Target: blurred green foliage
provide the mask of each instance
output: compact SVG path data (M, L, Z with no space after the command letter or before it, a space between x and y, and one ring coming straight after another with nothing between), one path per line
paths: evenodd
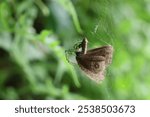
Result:
M138 0L134 1L128 0L81 0L4 0L0 2L0 99L150 99L150 38L150 4L148 4L149 0ZM71 49L76 42L81 41L84 36L89 39L89 48L93 48L102 45L111 44L114 48L113 62L106 71L105 79L100 85L92 81L85 76L77 65L73 65L68 62L65 57L65 50Z

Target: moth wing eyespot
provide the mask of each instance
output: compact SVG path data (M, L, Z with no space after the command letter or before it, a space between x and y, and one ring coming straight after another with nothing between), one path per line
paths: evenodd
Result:
M99 68L99 64L95 62L94 66L97 70Z
M92 61L90 65L92 71L96 73L100 71L102 71L102 67L101 62L98 62Z

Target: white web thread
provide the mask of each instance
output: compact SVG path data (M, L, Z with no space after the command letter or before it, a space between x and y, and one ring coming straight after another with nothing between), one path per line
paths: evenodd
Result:
M92 32L92 35L95 36L95 35L98 36L98 40L99 40L107 45L112 45L114 48L114 39L113 41L114 37L113 33L110 34L109 31L108 27L106 27L104 26L106 22L104 20L104 22L99 20L97 24L95 26ZM101 27L101 31L102 29L108 37L110 41L110 43L100 38L101 36L101 34L98 34L98 31ZM111 99L110 89L106 88L105 87L105 91L108 99ZM104 77L110 77L111 79L110 74L111 76L110 71L108 67L106 71L108 73L105 73L106 76ZM112 87L111 85L110 88ZM107 86L107 83L106 84Z

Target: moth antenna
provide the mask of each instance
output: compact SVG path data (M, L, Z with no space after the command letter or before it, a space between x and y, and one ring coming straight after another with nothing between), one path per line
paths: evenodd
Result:
M87 45L88 41L87 38L84 38L81 44L82 48L82 53L85 54L87 53Z

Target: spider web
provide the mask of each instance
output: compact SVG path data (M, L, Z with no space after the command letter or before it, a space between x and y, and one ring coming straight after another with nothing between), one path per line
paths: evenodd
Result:
M95 7L97 15L98 14L100 15L97 16L97 20L94 21L96 22L94 22L92 27L89 32L87 32L88 37L86 38L90 37L88 45L92 47L92 49L94 44L96 48L97 47L100 47L100 45L102 46L106 45L110 45L115 49L113 50L117 50L115 48L115 37L116 37L114 32L113 31L113 26L112 28L113 22L111 11L110 9L111 7L111 2L110 2L106 0L104 1L103 1L105 5L101 12L104 15L99 14L98 11L99 13L99 7L101 7L101 5ZM100 83L100 85L103 87L105 94L105 95L107 99L111 99L112 98L111 93L112 88L113 86L112 82L109 81L114 79L112 78L111 73L111 63L108 67L107 69L106 67L105 78L101 85Z
M87 8L88 8L93 11L98 15L96 15L96 19L93 18L93 20L89 18L89 19L86 20L89 21L90 25L91 26L87 26L89 25L83 22L86 22L81 20L81 24L85 24L85 26L82 26L86 28L86 25L88 29L85 29L84 33L85 37L87 37L89 43L88 44L88 48L95 49L93 48L100 47L106 45L111 45L115 50L115 34L114 34L112 25L113 23L112 16L110 8L111 8L111 2L107 0L101 0L102 4L98 4L100 3L100 0L87 0ZM110 65L106 70L104 82L103 80L102 85L100 84L103 88L105 93L105 95L107 99L111 99L111 95L112 83L108 81L111 79L113 79L111 75L111 69L108 68L112 65ZM76 61L75 63L75 49L73 49L67 54L68 58L67 58L71 64L75 65ZM92 83L90 87L93 87ZM84 1L80 1L81 3ZM81 40L82 42L82 37ZM95 6L92 6L93 5Z

